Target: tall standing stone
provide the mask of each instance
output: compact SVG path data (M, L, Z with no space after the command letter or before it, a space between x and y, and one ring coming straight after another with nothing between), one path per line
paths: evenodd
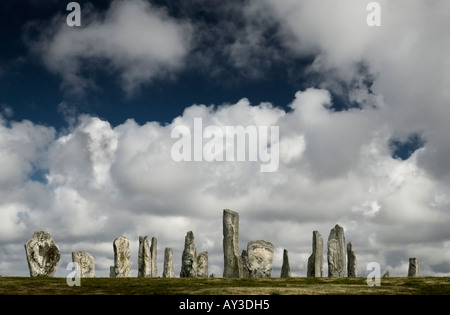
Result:
M205 251L201 253L200 253L197 258L197 277L203 277L207 278L208 276L208 253L209 252Z
M356 254L353 249L352 244L350 241L347 245L347 255L348 263L347 267L348 277L357 277L357 263Z
M247 250L242 250L242 253L240 257L241 262L242 266L242 274L241 274L243 278L249 278L250 276L250 271L248 263L248 255Z
M151 277L157 277L157 239L156 237L152 237L152 240L150 248L151 256Z
M308 258L307 273L307 277L323 277L323 239L321 235L318 231L313 231L312 248L312 255Z
M74 251L76 252L72 252L72 260L73 262L78 264L80 268L80 277L83 278L94 278L95 276L95 267L94 258L90 253L81 251Z
M284 248L283 255L283 260L280 277L282 278L291 277L290 264L289 265L288 251L285 249Z
M409 258L409 264L408 273L408 277L418 277L419 275L419 260L416 258Z
M252 241L248 243L247 250L248 259L249 275L250 278L271 278L273 258L274 248L273 244L269 242L262 240L258 240L256 241Z
M234 278L232 277L238 278L242 277L242 263L239 254L239 214L231 210L225 209L223 212L223 240L224 262L224 268L223 277Z
M189 230L185 238L185 243L184 250L182 256L182 264L181 268L180 277L185 278L193 278L197 276L197 256L196 249L193 232Z
M345 244L344 229L340 226L337 223L334 228L330 232L328 240L328 276L331 277L345 277L346 261L346 251Z
M164 267L162 277L167 278L171 278L175 277L174 273L173 258L173 249L171 248L165 248L164 259Z
M120 236L114 240L113 244L114 256L114 271L115 277L130 277L131 268L130 253L129 246L129 242L128 238L124 236Z
M29 241L24 245L28 264L31 277L44 276L52 277L55 273L60 259L60 252L53 239L49 233L38 229L33 235Z
M148 236L140 236L139 239L138 263L138 277L151 277L152 275L152 257L149 243Z

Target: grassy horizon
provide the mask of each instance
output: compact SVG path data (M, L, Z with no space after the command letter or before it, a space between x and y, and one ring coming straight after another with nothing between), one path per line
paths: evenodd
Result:
M351 278L304 278L300 277L260 279L236 278L100 278L82 278L80 286L67 286L66 278L46 277L0 277L0 295L135 295L450 295L450 277L401 277L381 278L381 286L368 286L365 278L361 277Z

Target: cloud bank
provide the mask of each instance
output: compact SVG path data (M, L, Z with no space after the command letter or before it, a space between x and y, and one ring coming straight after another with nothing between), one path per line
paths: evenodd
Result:
M190 230L194 231L199 251L206 250L210 252L210 271L220 275L223 267L221 222L223 209L230 208L241 213L241 250L249 240L264 239L272 242L279 253L284 247L291 253L291 269L295 275L304 277L311 244L312 230L319 230L325 238L336 222L343 226L348 241L352 241L359 255L361 275L368 261L376 261L395 274L402 275L408 257L428 255L423 263L422 273L439 274L432 268L446 262L445 248L449 246L447 225L449 200L446 188L437 182L420 166L419 159L425 148L415 151L408 160L393 159L389 147L390 129L381 123L379 109L362 110L358 109L338 112L331 110L332 100L329 92L320 88L297 92L287 112L268 103L253 105L247 99L219 106L192 105L167 125L151 122L141 126L131 119L115 127L96 117L80 115L74 128L65 134L56 134L53 129L28 122L10 122L2 119L2 146L9 155L4 155L4 165L10 166L3 171L2 184L6 189L1 204L3 218L1 232L3 264L15 263L6 267L14 274L26 274L26 261L21 255L22 245L31 235L33 230L45 229L52 234L63 253L62 264L69 262L72 250L89 250L96 258L98 275L107 276L112 262L112 242L115 237L125 235L129 237L135 254L133 268L137 270L137 244L140 234L158 237L161 267L163 247L173 247L177 271L181 258L184 235ZM178 125L192 126L195 117L202 117L204 124L256 126L276 125L280 127L280 166L276 173L261 173L256 162L175 162L170 155L175 139L170 138L172 129ZM281 264L279 254L274 260L274 277ZM41 180L33 180L32 174L39 172L45 174ZM64 276L64 268L58 274Z
M382 9L382 27L371 28L366 24L366 4L360 1L263 1L247 1L239 10L246 18L238 32L228 28L229 41L219 40L225 60L253 78L262 76L264 68L285 58L315 57L307 69L308 75L320 77L319 83L299 90L285 110L270 103L253 104L245 98L234 104L190 105L167 125L152 121L140 126L132 118L117 126L91 115L72 116L71 128L62 134L51 128L28 121L16 122L4 115L0 121L1 173L0 269L14 275L27 275L23 245L36 229L45 229L53 235L63 254L57 275L63 276L73 250L88 250L95 256L98 276L107 276L113 263L112 242L119 235L130 237L134 274L137 275L137 251L139 234L158 237L158 265L161 272L163 247L174 247L175 273L179 271L185 232L193 230L198 251L208 250L210 257L210 272L222 275L222 210L228 208L240 213L240 248L244 250L248 241L258 239L270 240L275 246L274 277L280 272L283 248L289 249L292 276L305 276L307 260L311 252L312 230L318 230L325 239L336 222L345 228L346 241L352 241L358 260L358 274L365 275L367 262L376 261L393 276L406 276L409 257L419 257L421 275L450 275L449 189L450 183L449 118L450 44L447 28L450 4L411 0L379 1ZM192 45L208 38L206 24L176 19L142 1L115 1L106 14L91 12L82 31L61 27L46 31L34 47L38 52L46 51L45 66L63 78L63 84L82 90L93 83L83 70L106 63L111 71L119 77L125 92L132 93L144 83L181 71L187 60L202 58L209 65L219 46L203 51ZM191 128L195 117L201 117L205 125L280 126L280 164L277 173L260 173L258 164L247 162L175 162L170 155L172 145L171 130L183 124ZM392 143L405 143L417 136L422 142L403 159L393 157ZM261 49L270 40L278 44L267 51ZM348 100L343 106L337 104L337 97ZM227 12L235 12L239 7L229 5ZM295 77L295 69L286 69L290 76ZM192 40L192 33L201 37L199 41Z
M143 85L157 78L169 78L183 67L185 57L189 50L191 31L190 25L169 17L165 11L157 8L142 0L125 1L121 0L111 1L110 7L103 13L98 12L88 4L82 8L82 27L69 27L65 21L67 16L56 16L49 25L43 26L38 39L29 42L30 47L41 56L46 67L51 71L61 76L63 80L63 88L71 94L83 94L87 88L96 88L94 71L104 70L106 75L113 75L119 78L120 85L127 94L131 95Z

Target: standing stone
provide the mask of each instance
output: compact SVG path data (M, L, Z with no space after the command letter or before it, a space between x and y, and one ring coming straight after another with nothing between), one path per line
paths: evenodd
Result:
M242 253L240 257L242 266L242 277L245 278L249 278L250 276L250 271L248 263L248 255L247 250L242 250Z
M352 243L350 241L347 245L347 255L348 263L347 267L348 277L357 277L357 263L356 254L353 249L352 247Z
M291 277L290 265L289 264L288 251L285 249L284 248L283 255L283 262L281 270L281 274L280 277L282 278Z
M334 228L330 232L328 240L328 276L331 277L345 277L346 261L346 255L345 244L344 229L340 226L337 223Z
M148 236L140 236L139 239L138 263L138 277L151 277L152 275L152 260L150 247L148 239Z
M255 241L248 242L247 251L248 258L249 276L251 278L271 278L273 257L274 247L272 243L262 240Z
M115 277L130 277L131 268L130 253L129 246L129 242L128 238L124 236L120 236L114 240L113 244L114 254L114 271Z
M151 277L157 277L157 239L156 237L152 237L152 241L150 249L151 255Z
M312 255L308 258L307 273L307 277L323 277L323 240L321 234L317 231L313 231L312 250Z
M418 277L419 275L419 260L416 258L409 258L409 264L408 273L408 277Z
M72 260L73 262L78 264L80 268L80 277L83 278L94 278L95 276L95 267L94 258L90 253L81 251L74 251L76 252L72 252Z
M53 239L49 233L44 231L38 230L33 235L29 241L24 245L28 264L31 277L44 276L52 277L55 273L60 259L60 252Z
M174 273L173 258L173 252L172 248L165 248L164 259L164 266L163 273L162 277L167 278L173 278L175 277Z
M116 276L115 272L115 268L114 266L110 266L110 273L109 277L111 278L115 278Z
M201 253L200 253L197 258L197 277L203 277L207 278L208 276L208 253L209 252L205 251Z
M223 277L232 278L238 278L242 277L242 263L239 254L239 213L226 209L223 212L223 240L224 262L224 268Z
M181 268L180 277L185 278L193 278L197 276L197 257L196 248L194 240L194 236L192 231L188 231L185 239L185 243L184 250L182 256L182 264Z

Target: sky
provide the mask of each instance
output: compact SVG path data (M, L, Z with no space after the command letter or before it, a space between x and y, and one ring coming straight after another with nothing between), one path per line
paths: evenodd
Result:
M68 26L67 0L7 0L0 3L0 269L2 276L29 276L24 246L37 229L50 232L62 254L56 276L66 278L72 251L88 251L94 256L97 277L107 277L114 262L112 241L123 234L130 239L132 275L136 277L139 235L158 238L158 274L162 276L164 247L173 247L175 275L179 276L185 234L192 230L198 252L209 251L209 274L223 275L222 211L227 208L240 213L239 251L246 249L248 241L263 239L274 244L273 277L279 277L284 249L288 250L292 276L306 277L307 261L312 252L312 231L319 230L325 242L336 223L344 228L346 242L352 242L358 261L358 275L366 276L368 262L378 262L382 273L388 270L391 276L407 276L409 257L418 257L420 276L450 276L450 97L450 72L449 1L378 0L380 25L370 26L369 1L245 0L219 1L130 0L79 1L81 26ZM261 172L262 160L178 161L171 154L177 140L172 131L181 125L192 131L198 118L206 126L278 127L279 164L274 172ZM327 275L326 244L324 248L324 270Z

